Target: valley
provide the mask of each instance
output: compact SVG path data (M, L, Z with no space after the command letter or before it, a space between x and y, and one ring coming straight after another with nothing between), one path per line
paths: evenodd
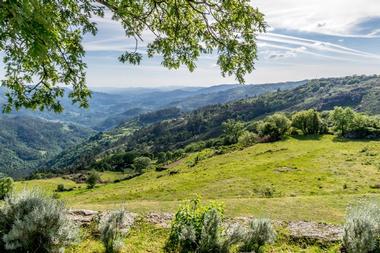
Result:
M278 238L274 244L269 244L262 248L263 252L339 252L343 230L349 210L364 203L380 203L380 164L378 160L380 153L380 125L377 96L372 96L380 90L380 78L376 76L353 76L341 78L332 78L312 80L283 89L270 90L266 93L221 104L215 104L188 111L170 106L151 111L135 110L136 115L132 117L114 112L118 120L111 120L111 125L123 118L123 122L103 132L68 122L28 118L23 127L35 121L32 129L44 128L51 129L50 143L67 144L51 151L39 160L31 164L28 170L17 167L21 173L14 184L14 192L19 193L26 190L39 191L52 198L64 202L70 210L104 215L121 210L126 210L132 223L125 238L123 252L162 252L170 235L173 215L190 200L200 198L203 203L219 203L223 209L224 221L233 223L245 228L252 218L273 221ZM68 252L104 252L103 248L91 224L96 221L91 218L91 222L81 228L82 240L78 245L67 248ZM17 147L34 147L31 143L22 141L31 139L17 135L20 142ZM327 239L318 237L318 233L332 233L330 229L340 231L338 235L328 235ZM28 116L8 117L14 124L21 123ZM46 140L33 137L35 147L43 146ZM239 87L216 92L234 94ZM28 130L28 137L33 136L34 130ZM10 175L17 175L11 170L4 172Z

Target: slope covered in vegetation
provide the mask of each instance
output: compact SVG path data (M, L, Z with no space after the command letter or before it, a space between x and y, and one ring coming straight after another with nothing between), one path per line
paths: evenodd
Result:
M76 187L73 191L59 193L60 197L65 200L73 207L95 209L110 209L126 205L130 211L144 212L161 211L174 211L182 200L192 198L197 193L206 200L219 200L225 203L227 215L232 216L251 215L283 220L309 220L329 222L342 222L347 205L359 199L380 199L379 181L380 175L378 157L380 153L380 143L376 141L352 141L341 139L331 135L324 136L294 137L278 142L257 144L251 147L220 155L211 153L207 149L176 162L163 171L148 170L143 175L127 180L120 180L128 175L121 172L106 173L103 181L109 183L99 184L95 189L89 190L84 184L79 184L67 179L57 178L27 181L16 183L18 190L27 187L41 187L52 194L58 184L63 184L67 187ZM205 156L196 165L192 166L195 156Z
M127 136L120 136L118 131L129 125L132 121L105 133L85 144L86 148L83 152L75 148L67 151L51 160L46 167L58 170L74 170L90 166L98 159L100 155L105 153L109 155L131 151L147 154L157 154L161 152L174 151L196 142L209 140L222 134L222 123L228 120L250 121L278 111L289 112L312 108L319 110L329 110L337 106L349 106L359 111L375 114L380 114L380 103L377 98L380 93L380 78L376 76L352 76L343 78L332 78L312 80L303 85L291 90L278 91L251 98L240 100L222 105L214 105L201 108L189 113L183 114L175 119L152 122L139 127L131 134ZM105 141L102 136L110 137L114 140L112 143Z
M0 119L0 172L16 177L25 176L29 174L39 163L56 155L71 146L78 144L85 139L94 133L94 131L71 124L49 121L43 119L33 118L24 116L22 117L4 117Z

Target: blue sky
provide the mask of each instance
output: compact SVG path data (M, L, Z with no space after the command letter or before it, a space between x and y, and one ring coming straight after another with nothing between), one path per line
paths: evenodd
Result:
M266 16L266 20L270 27L267 33L259 36L258 44L259 52L259 59L256 64L256 69L253 73L246 76L246 83L262 83L359 74L380 74L380 0L258 0L251 2L253 6L258 7ZM168 70L161 66L159 56L152 59L144 59L140 66L132 66L119 63L116 58L126 49L134 47L134 42L123 37L123 31L119 24L107 18L96 20L100 28L97 37L85 37L85 47L87 51L86 61L88 65L88 83L90 87L100 86L117 87L166 86L207 86L224 83L236 83L233 77L227 78L221 78L215 56L202 56L197 63L197 69L192 74L184 67L177 70ZM145 43L149 42L150 37L147 33ZM143 42L140 50L144 49Z
M266 20L270 27L267 33L260 35L258 39L259 59L256 64L256 69L253 73L246 76L246 83L263 83L357 74L380 74L380 0L258 0L252 1L252 5L259 8L266 15ZM134 41L125 38L123 30L117 22L111 20L108 14L105 19L95 18L99 28L99 32L96 37L86 35L84 42L87 53L85 59L88 65L87 78L89 87L146 87L169 86L208 86L225 83L236 83L234 77L222 78L216 63L216 56L202 56L197 63L197 69L191 74L184 66L178 70L168 70L160 65L161 60L159 56L149 59L144 59L140 66L133 66L119 63L117 58L124 50L134 48ZM142 51L152 37L146 34L144 43L140 44Z

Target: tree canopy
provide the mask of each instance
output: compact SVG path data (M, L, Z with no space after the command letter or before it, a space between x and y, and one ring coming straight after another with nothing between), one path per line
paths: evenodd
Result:
M253 71L257 56L256 37L258 33L265 31L266 26L263 15L246 0L143 0L137 1L128 0L0 0L0 49L5 67L5 74L0 84L7 89L7 102L2 110L8 112L14 109L26 108L42 110L46 108L58 112L64 110L58 99L64 95L64 85L72 88L69 95L74 103L78 103L82 107L87 107L91 94L86 84L86 65L83 59L85 52L81 41L85 33L97 34L97 24L91 19L95 16L103 17L106 11L112 12L112 18L122 24L127 38L134 38L136 43L135 50L127 51L120 55L119 60L124 63L139 64L144 56L138 52L138 43L144 41L144 32L148 31L154 35L153 41L149 42L146 53L149 58L158 55L162 56L162 65L170 69L175 69L184 64L192 72L196 66L195 62L201 54L218 54L217 62L224 77L234 75L240 83L244 83L244 75Z

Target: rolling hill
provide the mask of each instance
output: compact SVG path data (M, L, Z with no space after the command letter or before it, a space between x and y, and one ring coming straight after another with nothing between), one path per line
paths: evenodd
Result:
M55 170L69 169L73 170L84 168L82 164L89 166L98 159L115 152L123 152L131 150L154 154L163 151L174 150L195 142L208 140L222 134L221 124L229 119L248 121L261 118L269 114L280 111L289 112L312 108L319 110L329 110L337 106L349 106L358 111L374 114L380 114L380 101L376 98L380 97L380 76L351 76L342 78L328 78L312 80L291 90L279 90L251 98L236 101L221 105L211 105L183 114L175 119L160 121L153 123L141 125L127 135L120 135L134 120L121 125L108 132L104 132L96 138L84 143L79 147L70 149L52 159L45 167ZM103 140L112 138L112 142ZM82 152L78 149L86 149Z
M108 182L88 191L83 184L78 184L68 179L58 178L26 181L17 183L18 190L24 187L40 187L52 194L59 183L69 187L76 187L74 191L61 193L61 197L72 207L100 210L107 210L126 205L128 210L138 212L161 212L174 211L182 200L191 198L198 194L205 200L216 200L224 202L228 217L248 215L261 216L284 220L309 220L338 223L342 222L347 205L352 202L365 198L375 198L380 199L379 180L380 175L378 157L380 153L380 143L376 141L355 141L343 140L330 135L310 136L291 137L275 143L263 143L224 154L215 154L193 166L187 165L197 154L197 152L175 163L169 165L167 170L162 171L148 170L143 175L127 180L113 181L124 178L128 175L121 172L105 173L104 180Z

